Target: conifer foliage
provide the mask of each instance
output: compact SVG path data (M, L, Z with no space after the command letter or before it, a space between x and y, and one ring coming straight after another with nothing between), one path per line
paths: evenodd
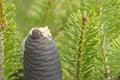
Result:
M0 49L3 49L3 54L5 55L1 55L5 57L3 58L1 56L0 54L0 62L1 61L2 61L1 59L4 59L4 63L1 64L5 66L4 67L2 71L1 69L0 72L1 74L1 70L4 75L4 79L3 78L1 79L0 80L14 80L17 78L14 74L13 76L13 73L16 73L20 67L19 68L20 62L20 58L21 57L17 56L19 52L18 51L18 44L19 46L18 38L18 34L16 26L14 20L14 9L15 7L13 3L13 0L0 0L0 4L2 4L2 7L0 6L2 9L1 16L3 17L0 17L1 19L1 26L6 28L0 28L2 29L1 32L2 34L0 36L1 37L3 38L0 40L2 44L3 45L0 45L1 48ZM1 75L0 78L2 77Z
M3 39L3 29L4 25L3 27L4 23L3 24L4 21L4 9L3 11L4 5L3 6L4 2L3 0L0 0L0 80L4 80L4 52Z
M51 30L52 33L57 45L58 45L58 50L61 60L60 58L62 65L62 80L120 80L120 14L119 16L120 10L120 0L31 0L0 0L0 80L18 80L18 77L24 75L19 74L20 69L21 71L22 66L21 53L20 51L21 47L19 43L20 38L19 35L21 36L22 34L22 38L21 43L27 34L31 27L40 26L44 26L48 25ZM20 28L19 30L21 34L19 34L17 27L18 25ZM62 33L64 29L64 37ZM16 5L15 7L14 2L15 1ZM14 13L14 9L16 13L15 15ZM73 13L71 16L69 14ZM15 21L14 19L15 16ZM24 79L19 79L22 80Z
M119 1L109 0L81 0L81 5L80 9L72 14L68 21L68 25L69 26L65 27L65 37L62 42L63 42L64 46L61 47L63 47L62 52L64 56L63 61L62 59L63 67L63 71L64 75L63 80L108 80L117 80L119 77L119 69L120 65L119 60L120 56L118 55L120 52L119 53L120 47L119 37L120 33L120 16L119 18L120 6L119 7L120 2Z

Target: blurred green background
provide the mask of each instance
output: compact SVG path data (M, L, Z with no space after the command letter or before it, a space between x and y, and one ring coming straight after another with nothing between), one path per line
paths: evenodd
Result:
M80 4L79 5L80 1L78 0L15 0L16 7L15 14L16 14L15 19L19 28L19 31L22 38L23 39L25 38L31 28L36 27L41 27L48 26L50 29L53 36L56 41L59 40L60 36L62 36L61 34L63 30L66 25L67 20L71 13L75 11L79 8Z

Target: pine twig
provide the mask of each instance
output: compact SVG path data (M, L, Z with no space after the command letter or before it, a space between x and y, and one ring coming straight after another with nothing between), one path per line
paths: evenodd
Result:
M111 76L110 78L110 72L108 64L107 66L106 64L108 61L108 59L106 55L106 39L104 30L103 17L103 12L102 1L98 0L99 5L100 3L99 8L99 19L100 23L99 21L100 33L101 42L100 45L101 49L101 53L103 57L104 60L103 60L105 64L104 65L105 73L105 78L108 80L110 80Z
M1 46L0 51L0 80L4 80L4 54L3 41L3 35L1 35L2 33L2 31L0 31L0 48ZM4 11L3 6L4 0L0 0L0 25L2 24L1 23L4 19L4 12L3 9ZM0 26L0 29L2 29L1 26Z
M77 80L81 80L81 76L80 78L81 72L82 61L83 47L85 36L85 29L86 25L85 27L85 22L87 22L87 18L83 16L82 19L82 27L80 39L79 44L78 54L77 65L77 72L76 76Z

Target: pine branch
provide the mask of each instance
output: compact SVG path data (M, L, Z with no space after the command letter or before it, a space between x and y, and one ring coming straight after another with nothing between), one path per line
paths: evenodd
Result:
M81 76L80 78L81 73L82 59L83 50L83 46L85 39L84 41L85 37L85 29L86 25L85 27L86 18L84 17L82 17L82 29L80 33L81 34L79 44L78 54L77 63L77 72L76 76L77 80L81 80Z
M98 10L99 16L99 21L100 35L100 49L101 47L100 52L101 53L103 58L103 64L104 62L103 66L104 64L105 74L105 78L109 80L110 78L109 74L110 74L109 66L105 64L108 62L108 59L106 55L106 42L105 31L105 27L103 22L104 20L103 14L104 16L102 4L102 0L98 0L99 8L99 12Z
M0 80L4 80L4 54L3 41L3 36L0 36ZM0 33L1 35L1 31Z
M19 42L18 37L19 37L18 35L20 34L18 34L16 25L14 19L14 15L15 17L14 13L15 5L13 3L14 0L5 0L4 5L5 19L6 19L10 22L9 23L5 30L4 31L4 40L3 38L4 44L4 66L5 64L4 70L5 68L4 75L5 73L4 79L7 80L14 80L18 78L16 75L12 75L18 71L18 69L20 69L22 65L21 66L22 62L20 61L21 57L22 56L17 56L21 53L17 51L19 51Z
M105 36L104 32L105 34L104 30L103 17L103 9L101 5L101 0L98 0L99 5L100 3L99 10L99 21L100 33L101 37L100 35L101 41L100 39L101 43L101 52L104 58L104 62L106 60L106 56L105 53L106 49L106 45L104 44L106 44L105 40Z
M2 31L0 31L0 80L4 80L4 50L3 46L4 42L3 44L3 38ZM2 22L4 19L4 6L3 8L4 4L3 6L4 2L4 0L0 0L0 30L2 30Z
M3 8L4 4L4 0L0 0L0 24L4 19L4 6ZM0 27L1 27L1 26L0 25Z
M66 63L70 68L68 69L64 68L70 73L70 75L74 77L74 79L79 80L88 80L94 77L96 80L97 75L92 75L95 74L95 72L96 71L97 71L96 73L99 73L100 73L98 69L98 68L95 71L95 67L97 67L93 65L97 65L96 59L97 55L95 55L99 52L96 49L97 41L98 43L97 37L98 31L96 26L98 26L93 22L91 22L91 20L87 22L87 20L86 17L82 16L81 12L78 9L78 12L74 13L73 12L72 19L69 20L69 25L66 29L66 30L65 34L67 39L64 39L64 42L67 42L63 44L65 45L65 44L67 45L63 48L67 49L67 52L66 51L63 53L66 53L65 56L65 60L64 60ZM91 13L90 14L90 18L96 18L96 16L95 12ZM72 71L72 72L69 71L73 70ZM86 21L87 23L85 24ZM68 48L64 48L66 47Z
M66 63L68 63L68 67L70 67L71 64L71 68L69 69L65 71L67 71L72 75L74 75L74 73L70 72L70 69L77 72L78 71L79 71L78 74L80 74L79 79L77 80L81 80L81 78L85 80L99 80L114 79L118 78L118 75L117 75L120 69L119 60L119 45L120 47L119 43L120 39L116 39L118 38L120 33L119 20L119 14L115 12L119 12L120 10L117 2L108 0L86 0L83 2L81 2L81 5L85 5L85 7L83 6L81 6L80 11L83 15L84 12L90 16L88 16L89 20L88 23L86 25L85 38L85 42L77 47L75 46L76 45L78 44L77 40L78 41L82 43L77 37L83 34L82 32L78 32L80 28L80 31L83 30L81 24L81 20L79 20L81 17L79 13L74 14L73 18L69 21L70 24L66 30L65 36L66 34L67 39L65 39L67 43L66 42L66 47L68 48L69 46L69 50L67 48L66 56L65 55ZM82 45L82 52L79 56L80 59L78 63L75 56L77 52L74 51L77 49L81 50L79 47L81 47ZM73 66L76 65L81 69L76 68L78 69L76 70L73 68L77 66ZM112 74L110 72L111 70ZM74 76L77 77L79 76ZM113 16L114 14L114 18ZM78 56L78 54L76 55ZM76 58L78 59L78 57ZM76 60L76 64L75 63ZM82 62L82 66L81 64ZM68 60L70 61L67 61ZM79 64L79 67L78 65Z

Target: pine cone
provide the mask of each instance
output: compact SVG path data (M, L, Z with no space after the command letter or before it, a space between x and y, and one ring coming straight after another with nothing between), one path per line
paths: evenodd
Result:
M34 28L36 29L33 29L31 33L28 36L25 42L24 60L24 79L27 80L62 80L61 69L60 60L58 54L57 48L50 34L51 33L45 34L48 32L43 32L47 29L49 33L49 29L47 28ZM46 37L47 36L49 37Z

